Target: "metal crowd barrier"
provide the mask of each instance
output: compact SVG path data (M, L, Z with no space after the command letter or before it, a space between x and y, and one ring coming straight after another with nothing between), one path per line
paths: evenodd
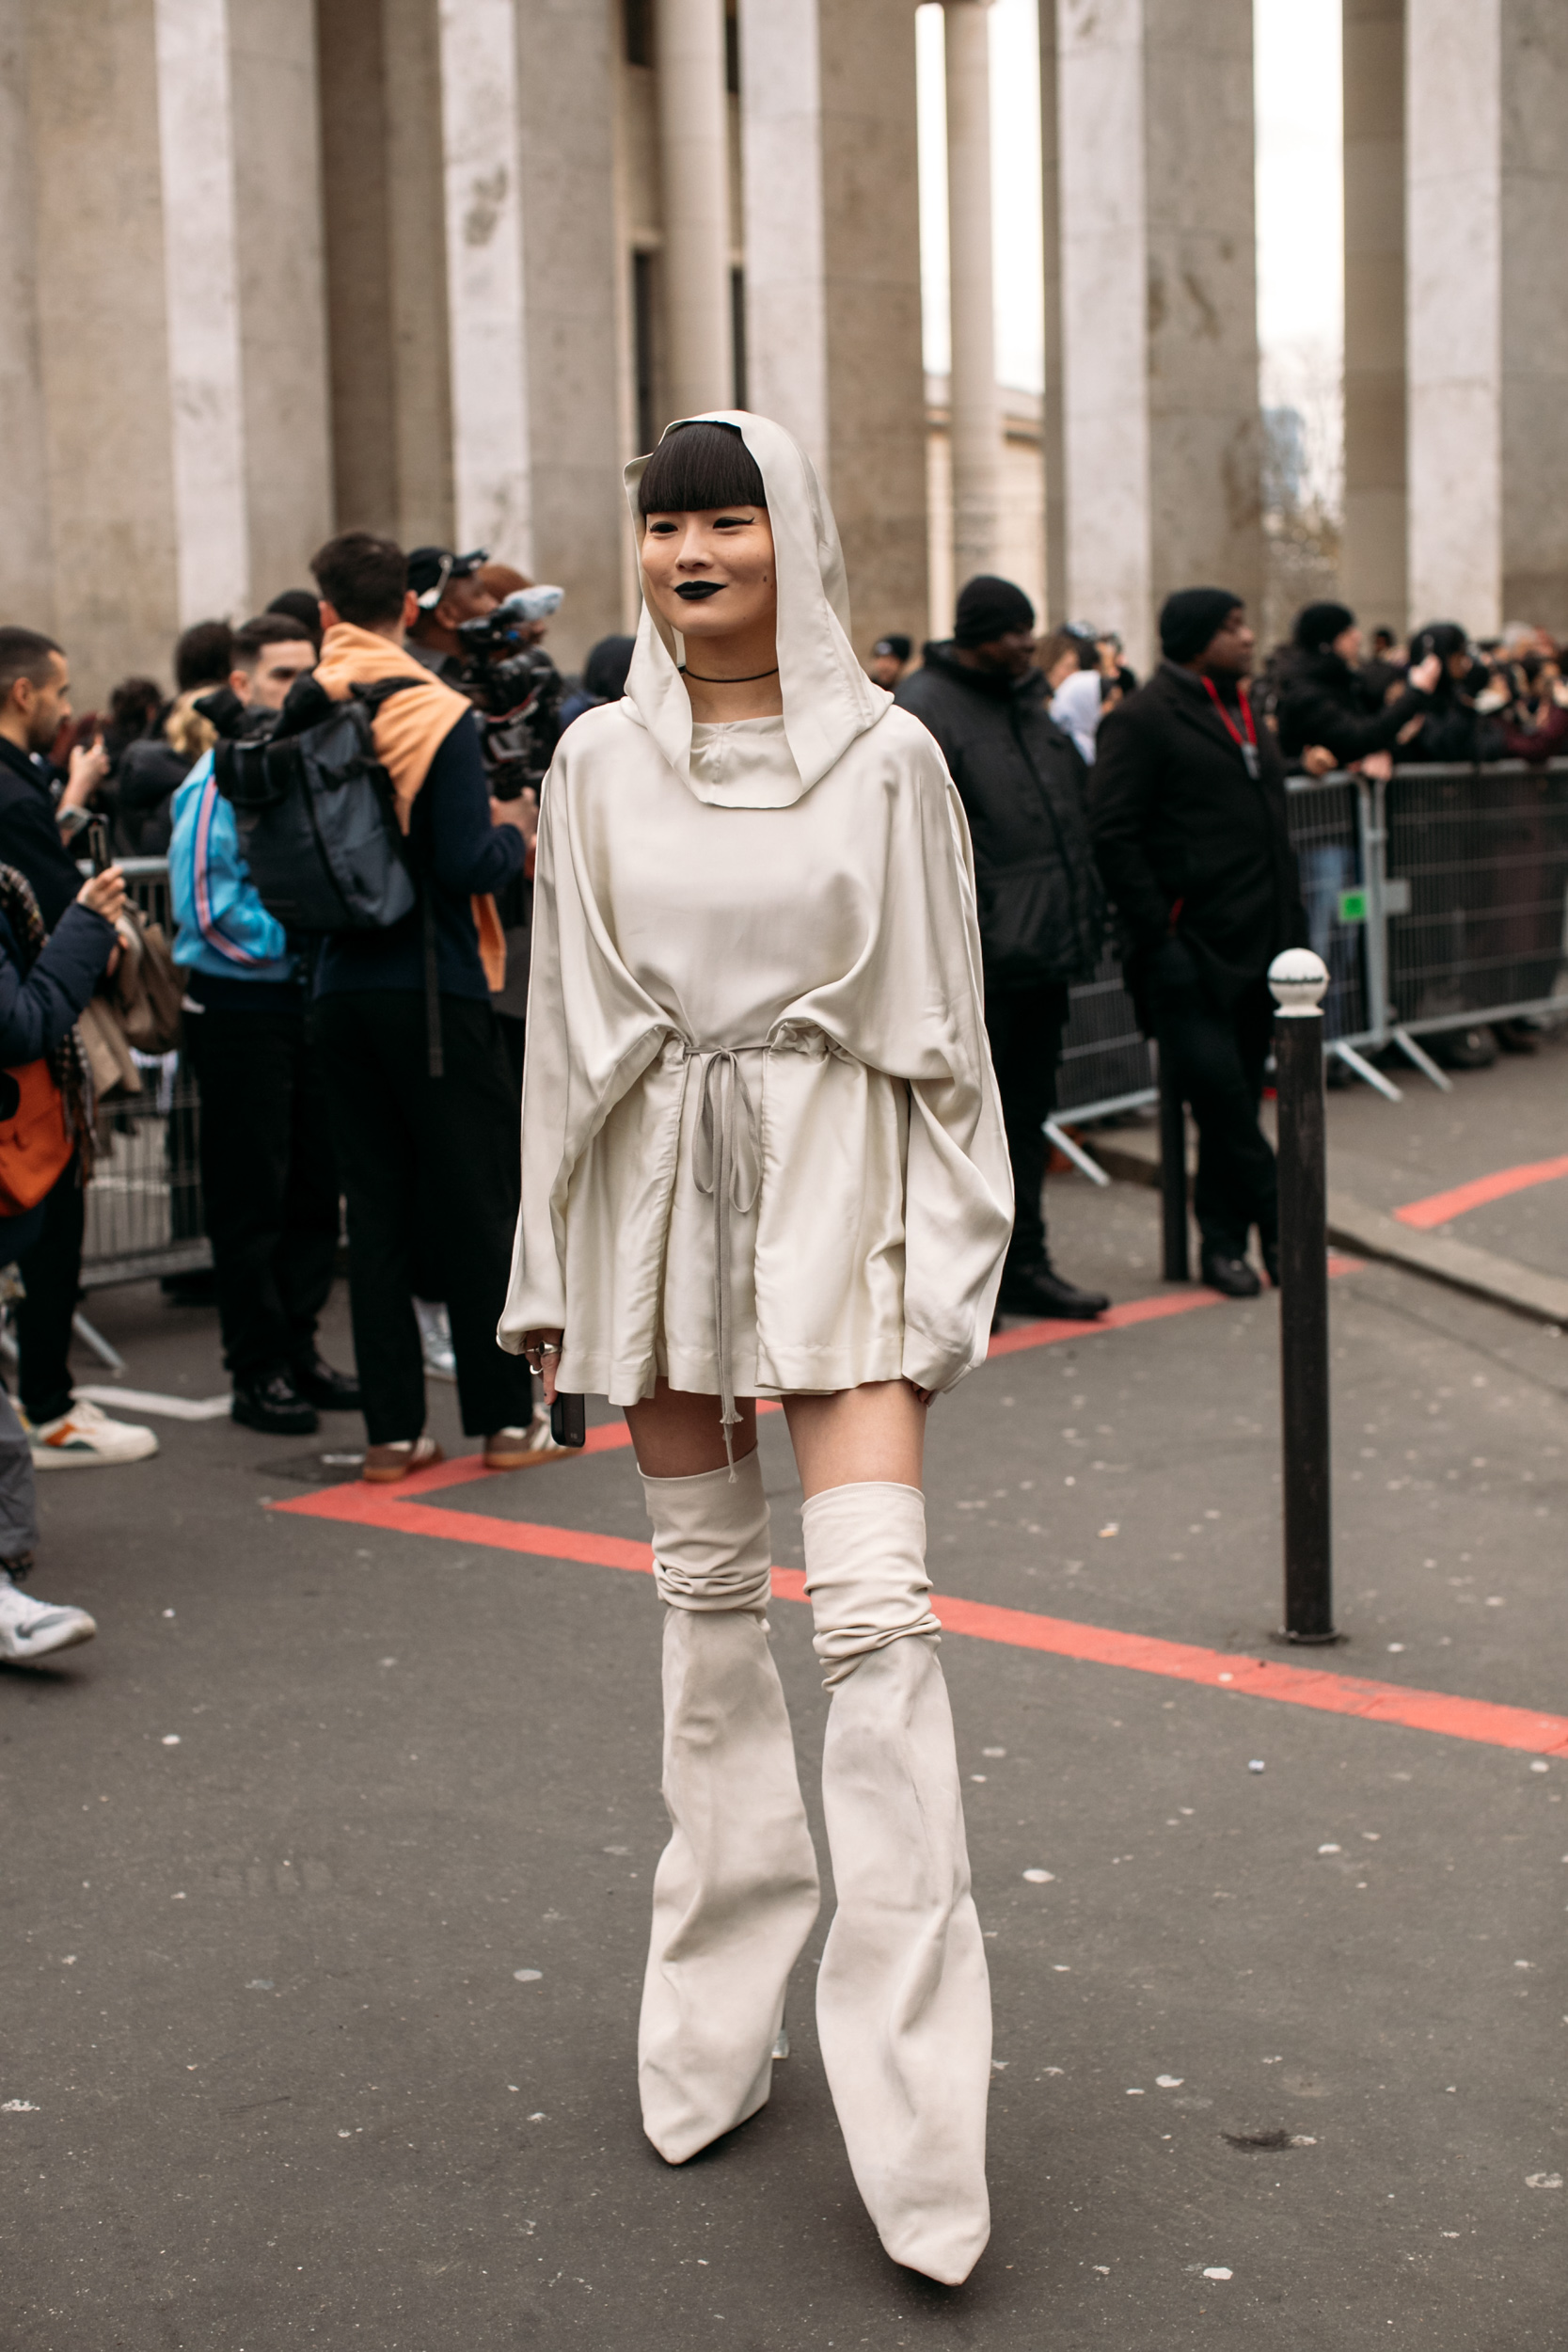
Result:
M1422 1035L1522 1016L1568 1012L1568 758L1544 764L1406 765L1386 785L1342 773L1290 780L1290 829L1298 858L1311 945L1329 966L1324 1047L1391 1100L1400 1090L1366 1056L1394 1044L1438 1087L1450 1083L1418 1042ZM198 1168L198 1100L182 1053L142 1060L143 1093L113 1107L113 1138L88 1186L83 1284L95 1288L210 1264ZM1086 1173L1102 1174L1066 1129L1156 1104L1155 1068L1115 955L1108 948L1093 979L1072 988L1050 1138ZM135 901L173 938L166 860L122 860Z
M108 1104L109 1149L101 1152L87 1190L82 1283L87 1290L200 1268L210 1264L198 1169L198 1101L195 1078L182 1051L159 1057L136 1056L143 1091ZM174 931L166 859L128 858L119 861L134 902L171 943Z

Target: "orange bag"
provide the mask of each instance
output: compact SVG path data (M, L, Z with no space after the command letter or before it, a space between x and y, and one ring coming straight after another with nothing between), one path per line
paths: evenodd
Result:
M73 1146L66 1123L63 1097L47 1060L41 1058L10 1073L21 1093L15 1117L0 1126L0 1216L19 1215L36 1206L47 1194L70 1162Z

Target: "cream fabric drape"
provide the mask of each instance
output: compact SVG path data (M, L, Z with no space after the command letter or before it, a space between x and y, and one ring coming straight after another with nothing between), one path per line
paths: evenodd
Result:
M645 607L625 700L586 713L563 737L546 786L537 858L523 1114L522 1208L500 1343L515 1352L529 1327L562 1327L562 1387L627 1405L651 1392L661 1367L683 1388L751 1395L829 1391L902 1375L944 1390L983 1358L1013 1209L1008 1157L983 1025L972 860L963 813L932 737L864 675L849 645L837 533L808 461L779 426L737 412L715 412L742 432L763 472L777 552L783 719L693 730L675 640ZM729 1107L727 1215L719 1219L701 1113L721 1095ZM726 1283L727 1361L719 1362L716 1275ZM733 1055L721 1087L708 1084L714 1054ZM714 1263L721 1230L730 1263Z

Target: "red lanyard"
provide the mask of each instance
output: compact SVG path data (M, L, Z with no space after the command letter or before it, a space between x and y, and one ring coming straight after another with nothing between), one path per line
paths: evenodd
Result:
M1238 698L1245 726L1245 746L1242 735L1218 694L1212 678L1204 674L1203 682L1228 732L1240 749L1249 746L1256 752L1257 740L1256 729L1244 681L1238 681Z

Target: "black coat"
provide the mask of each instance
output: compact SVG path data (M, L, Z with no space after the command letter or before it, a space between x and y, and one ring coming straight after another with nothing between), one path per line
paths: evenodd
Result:
M1401 728L1431 708L1429 697L1407 690L1388 705L1376 698L1367 680L1330 648L1312 653L1291 651L1282 664L1276 705L1280 748L1294 762L1308 746L1323 745L1332 751L1342 766L1381 749L1395 749ZM1422 757L1419 735L1405 749L1406 757Z
M988 988L1003 990L1069 983L1089 977L1097 965L1104 929L1103 900L1089 838L1086 812L1088 772L1074 742L1049 718L1047 683L1037 670L1018 681L959 664L950 644L927 645L924 668L900 682L894 700L924 722L941 748L966 811L974 846L983 965Z
M1101 719L1092 786L1090 822L1101 872L1118 916L1130 977L1142 1006L1148 961L1172 934L1188 946L1212 1000L1228 1007L1263 975L1276 953L1307 938L1295 860L1289 839L1284 762L1269 728L1258 724L1259 776L1253 780L1241 749L1197 675L1164 661L1146 687Z
M74 1025L91 996L117 940L114 927L86 906L69 906L29 968L24 972L22 951L7 918L0 913L0 1070L18 1069L51 1053Z
M31 883L46 930L53 930L82 887L83 876L61 841L46 775L37 763L4 738L0 738L0 863L14 866Z
M133 855L162 856L168 853L172 833L172 799L195 763L194 757L177 751L162 736L140 739L126 749L118 771L119 829Z

